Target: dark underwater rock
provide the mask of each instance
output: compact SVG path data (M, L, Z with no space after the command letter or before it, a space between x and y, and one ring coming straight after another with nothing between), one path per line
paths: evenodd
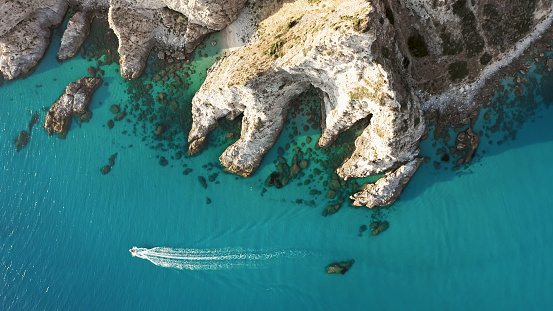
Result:
M202 176L200 176L199 175L198 180L204 189L208 188L207 187L207 183L206 179Z
M104 175L108 174L111 170L111 166L109 165L105 165L105 166L101 168L101 173Z
M114 114L119 114L121 111L120 107L117 105L112 105L110 108L110 112Z
M368 229L366 225L361 225L359 229L359 236L362 236L362 233L366 231L368 230L366 229Z
M87 111L81 115L80 118L81 122L85 122L86 123L90 121L92 117L92 113L91 111Z
M33 115L28 125L28 128L29 132L31 131L33 127L38 121L39 117L39 113L36 111Z
M335 205L331 205L324 209L322 213L322 217L323 216L327 217L325 216L331 215L336 213L340 210L341 206L341 204L333 204Z
M278 172L274 172L270 174L270 176L266 179L265 184L266 186L271 187L269 186L274 186L277 188L282 188L283 185L281 179L281 174Z
M126 114L126 112L124 111L120 113L114 118L114 121L120 121L125 118Z
M162 156L160 159L159 164L162 166L167 166L169 162L168 161L165 157Z
M386 221L385 221L378 223L378 226L373 231L373 235L375 236L383 232L389 228L389 223Z
M29 132L24 130L25 131L21 131L18 136L15 140L14 142L17 148L17 150L18 152L22 150L28 143L30 138L30 134Z
M114 166L115 164L115 160L118 154L119 153L117 153L113 154L112 156L110 156L109 160L109 164L110 166Z

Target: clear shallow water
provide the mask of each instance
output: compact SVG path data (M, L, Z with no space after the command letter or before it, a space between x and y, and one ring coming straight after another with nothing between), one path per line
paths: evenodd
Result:
M523 123L515 141L481 146L487 152L467 169L456 172L447 169L435 170L431 161L423 164L396 204L387 212L390 229L376 238L366 232L359 238L359 226L370 223L372 211L343 207L336 215L321 217L321 211L328 203L323 194L311 205L294 203L296 198L306 198L306 188L291 184L282 189L270 188L261 196L264 180L273 170L278 147L289 143L288 133L284 133L254 176L244 179L222 173L204 189L196 178L212 173L204 164L216 161L223 147L210 148L197 157L185 159L194 172L185 176L175 161L165 167L158 165L160 152L150 148L138 137L120 134L128 125L123 122L110 131L104 124L112 116L109 105L127 101L124 82L115 71L105 68L107 86L102 86L95 95L91 107L94 115L90 123L73 126L65 140L49 137L38 125L33 128L29 144L18 154L13 143L19 132L27 128L32 112L54 103L68 83L85 75L90 62L77 58L59 64L54 61L56 41L33 76L0 86L0 245L1 269L0 310L121 310L138 309L237 310L252 309L365 310L374 308L384 310L463 309L542 310L553 304L553 248L550 242L553 238L553 193L551 189L553 138L553 110L542 108L532 122ZM264 262L263 266L196 270L164 268L130 255L128 250L132 247L165 247L200 252L204 250L242 250L246 253L302 252L306 257L286 256ZM328 263L353 258L356 262L346 275L325 275L324 268ZM104 176L98 171L116 151L118 155L111 173ZM423 155L433 155L436 149L426 140L422 145Z

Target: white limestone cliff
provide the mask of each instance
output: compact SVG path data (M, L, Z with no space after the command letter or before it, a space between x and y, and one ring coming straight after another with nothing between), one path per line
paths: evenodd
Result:
M400 77L393 77L386 64L379 64L372 50L373 43L383 30L369 17L375 8L365 1L327 1L325 6L306 6L308 1L298 1L286 4L281 8L284 17L272 16L262 22L260 27L265 29L265 38L279 37L271 43L262 38L241 49L235 51L212 67L204 84L193 99L193 126L189 136L191 154L201 148L207 134L216 127L219 119L225 117L232 119L243 112L241 137L221 155L220 161L229 171L248 177L254 172L264 155L278 138L290 108L290 101L313 85L323 94L322 119L321 123L322 135L317 144L328 147L339 135L361 119L370 118L370 124L362 135L357 139L355 152L337 171L342 178L363 177L383 172L393 171L404 164L414 161L419 153L418 142L425 131L425 123L416 97L406 96L404 91L397 93L392 84L394 78L396 90L401 88ZM355 203L364 204L361 198Z
M140 1L120 0L93 0L89 1L79 0L24 0L20 1L0 0L0 13L2 17L0 25L0 71L7 80L13 79L32 70L42 58L49 43L51 30L62 22L68 8L73 8L74 12L69 21L61 42L58 59L62 60L75 56L88 35L92 21L95 16L107 16L111 27L119 39L119 46L121 73L124 78L137 78L143 71L149 54L154 47L167 52L178 58L183 58L197 47L206 35L222 29L236 19L246 0L185 1L163 0L144 0Z

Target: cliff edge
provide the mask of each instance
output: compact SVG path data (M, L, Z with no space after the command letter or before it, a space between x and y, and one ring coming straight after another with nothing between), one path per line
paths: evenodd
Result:
M49 43L52 29L58 26L63 20L69 8L73 9L62 39L58 59L62 60L75 56L88 35L93 18L98 17L108 17L110 27L118 37L121 73L124 78L136 78L141 75L151 50L155 48L167 55L180 59L186 58L186 54L194 50L208 34L221 30L237 18L246 0L199 0L195 1L157 0L143 0L139 1L123 0L25 0L19 1L1 0L0 5L0 14L2 21L0 25L0 71L6 80L14 79L32 70L43 56Z
M246 177L252 174L280 134L294 98L312 86L318 89L322 97L320 146L329 146L343 132L363 119L370 119L369 124L355 142L355 151L335 172L344 180L384 173L384 177L375 184L367 185L351 197L355 205L371 207L388 205L394 202L422 162L419 156L419 141L426 131L426 119L447 123L470 123L471 114L479 104L475 97L487 79L501 67L520 43L537 37L551 18L551 1L533 0L521 5L494 1L439 1L422 0L400 1L320 1L255 1L253 7L261 16L256 36L249 44L233 52L212 67L205 82L193 99L193 126L189 136L191 155L203 149L206 137L223 117L233 119L243 113L241 138L223 152L219 160L229 171Z

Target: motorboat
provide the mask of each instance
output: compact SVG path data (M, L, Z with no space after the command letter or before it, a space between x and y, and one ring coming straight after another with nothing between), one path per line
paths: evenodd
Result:
M139 256L148 249L144 248L139 248L135 246L134 248L133 246L133 248L128 251L130 251L132 256Z

